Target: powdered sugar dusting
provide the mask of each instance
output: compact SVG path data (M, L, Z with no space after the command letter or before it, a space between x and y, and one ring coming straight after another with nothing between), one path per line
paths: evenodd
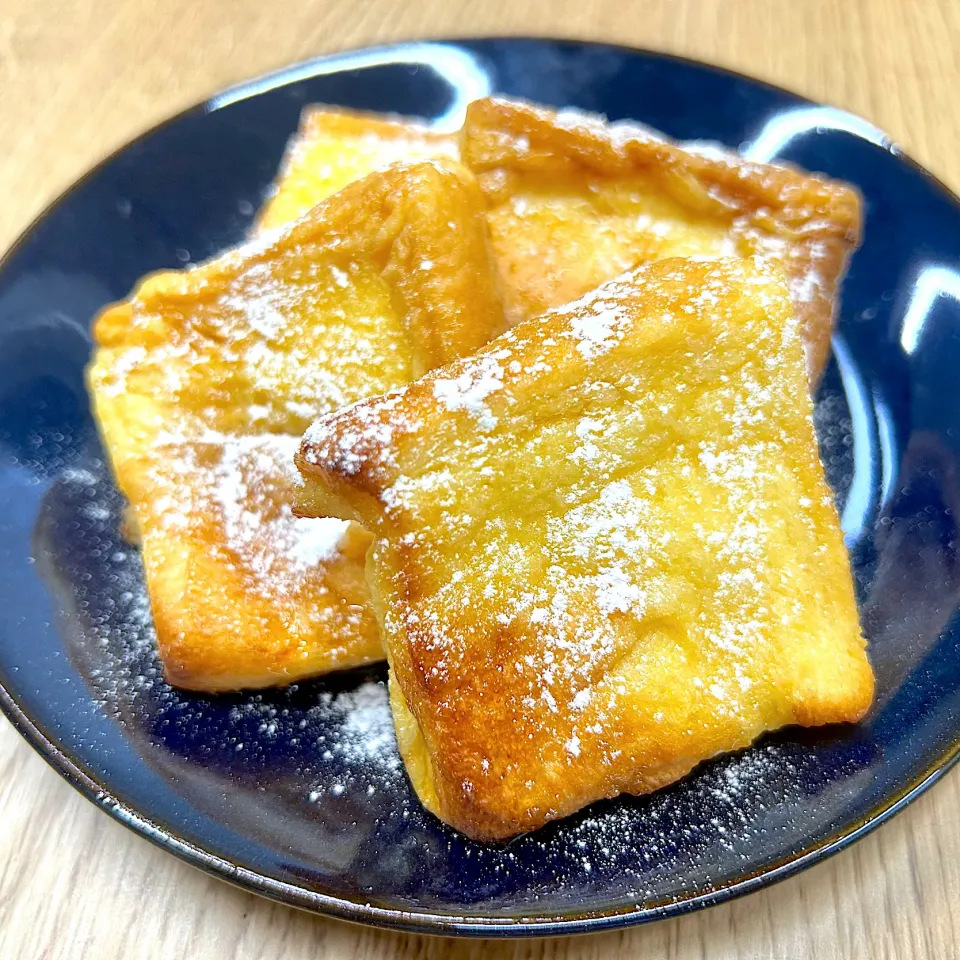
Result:
M567 335L575 341L577 350L584 358L591 359L609 351L622 339L631 322L631 317L620 296L629 289L629 272L612 279L575 301L547 312L546 317L561 315L569 317Z
M184 528L212 515L220 515L222 544L251 577L251 588L268 596L298 590L304 578L339 555L339 544L349 524L333 518L299 519L292 514L290 503L294 484L299 480L292 458L300 442L298 437L278 435L242 436L207 434L201 443L163 443L165 455L155 471L159 490L169 487L170 495L153 503L161 524L171 529Z
M371 796L380 791L395 792L403 777L403 766L397 747L386 684L369 679L352 689L343 691L336 695L326 692L320 694L318 705L306 712L304 726L319 726L322 732L317 742L322 757L336 772L313 782L307 796L308 801L315 804L350 793L361 793Z
M457 678L495 669L497 697L533 746L515 749L530 769L531 796L548 797L554 771L587 763L616 769L641 747L620 737L618 717L628 708L641 729L656 727L671 742L692 742L691 717L708 716L728 730L730 747L749 742L770 724L769 703L785 703L765 665L772 636L809 629L811 601L789 587L798 565L777 547L785 523L804 554L821 548L809 517L815 500L794 495L801 480L783 451L811 424L802 407L805 394L798 335L782 283L763 260L660 264L617 278L576 303L513 330L448 376L426 381L442 412L430 420L429 452L377 441L373 458L351 443L390 517L404 511L402 545L430 558L429 588L412 598L380 579L385 602L384 630L397 643L408 643L419 669L441 686L445 709L459 724L434 735L458 737L457 729L483 728L471 702L459 697ZM487 384L511 419L510 429L470 430L459 419L442 415L486 403ZM327 420L325 463L340 457L337 435L362 429L369 403ZM489 770L478 763L468 779L496 777L515 750L486 745ZM399 391L385 421L407 431L406 391ZM375 543L375 563L386 563L398 546L387 537ZM587 359L586 373L576 379L577 403L567 402L568 374ZM663 681L676 712L663 712ZM620 349L629 342L631 364L623 365ZM498 636L496 657L483 636ZM789 708L778 722L793 722Z
M577 350L584 356L588 358L596 356L605 349L609 349L615 343L617 327L623 320L614 310L603 310L598 303L596 312L577 317L571 321L570 330L573 337L578 341Z
M298 434L317 416L410 380L408 334L382 286L363 283L364 262L340 250L341 238L330 228L318 249L316 239L303 239L291 229L267 233L212 262L178 273L168 273L148 278L130 301L126 342L99 351L90 374L96 391L120 411L139 397L136 414L145 435L164 429L190 441L209 429L232 434Z
M240 293L229 293L222 298L221 303L224 309L238 315L241 323L267 341L275 340L287 327L286 307L286 295L282 288L271 283L270 264L259 264L247 271L247 277L261 285L259 296L250 296L248 291Z
M608 615L615 612L630 613L642 618L644 611L644 588L633 581L622 568L615 567L594 576L596 591L595 597L597 605L602 612Z
M469 370L452 379L440 376L434 377L432 385L434 396L443 402L448 410L464 410L476 417L482 429L491 430L497 425L497 419L492 413L485 401L488 396L503 387L503 369L495 359L490 357L483 357Z
M393 391L366 403L361 402L350 408L354 414L354 422L348 430L340 430L336 413L319 418L310 424L304 433L300 446L301 455L306 464L340 471L351 476L357 473L366 459L378 453L384 464L390 463L390 445L394 436L394 427L389 418L391 412L399 405L399 391ZM406 423L405 428L413 433L419 428L417 423Z
M289 555L297 569L309 570L335 559L339 553L339 547L344 535L346 524L333 518L306 518L294 520L295 535Z
M691 892L765 866L834 831L849 808L850 793L882 761L863 737L819 737L815 747L791 735L699 768L680 785L651 796L595 805L557 828L521 837L507 846L472 843L444 827L418 806L394 746L385 686L374 672L249 695L210 698L172 690L162 679L138 553L117 537L120 505L103 464L86 462L63 473L50 491L36 533L39 569L69 613L64 635L67 652L102 712L122 722L125 737L162 771L202 765L202 776L170 779L195 807L221 813L227 796L232 826L252 836L276 813L270 836L280 845L313 838L301 856L314 856L319 866L342 862L364 886L395 884L399 871L411 894L435 895L434 876L462 875L467 863L472 887L485 902L508 898L532 915L555 914L574 892L626 897L640 905ZM433 871L411 870L410 850L429 849ZM601 691L582 686L570 706L582 711ZM843 431L845 408L833 412L824 429ZM82 732L81 749L101 734L93 722ZM85 689L81 686L74 721L83 725ZM621 486L610 499L624 506L628 492ZM564 756L577 760L565 747L570 734L559 741Z
M39 532L42 571L58 588L74 591L69 604L77 620L69 634L70 654L95 693L100 709L123 722L129 736L149 740L147 756L154 756L158 739L174 752L183 746L201 757L206 778L225 771L233 777L249 764L256 770L272 752L298 756L301 801L318 788L326 795L351 792L370 797L376 791L398 792L405 784L395 741L385 683L375 677L361 678L352 686L337 682L331 690L315 684L278 690L213 697L175 690L164 681L139 553L119 540L119 519L123 507L101 463L92 470L65 471L55 486L46 520ZM289 771L271 785L272 797L263 802L275 802ZM240 453L236 457L249 484L249 475ZM251 442L248 446L261 455L265 449ZM276 444L289 452L290 440Z

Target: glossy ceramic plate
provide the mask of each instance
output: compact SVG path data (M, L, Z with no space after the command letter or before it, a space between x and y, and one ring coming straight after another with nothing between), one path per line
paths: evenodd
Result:
M508 935L578 932L653 920L722 901L788 875L839 849L900 809L954 761L960 738L960 569L956 519L960 514L960 208L956 199L864 121L713 67L645 52L583 43L512 39L397 46L315 61L226 92L155 129L104 162L55 203L6 256L0 278L0 705L26 738L83 793L122 822L189 862L257 893L318 912L407 930ZM609 801L503 847L473 844L421 811L396 754L381 667L251 696L200 697L172 690L160 678L139 557L117 535L120 503L94 427L82 375L90 351L89 320L104 303L122 297L148 271L207 258L244 238L304 105L315 101L423 116L453 129L468 101L493 91L635 119L683 139L718 141L759 160L782 159L856 183L866 198L865 240L844 287L833 361L818 396L817 418L824 460L839 501L878 684L875 707L859 727L783 732L738 755L704 765L686 780L653 796Z

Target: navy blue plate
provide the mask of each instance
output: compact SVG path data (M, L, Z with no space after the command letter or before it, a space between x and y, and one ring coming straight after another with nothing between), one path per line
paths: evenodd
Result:
M737 75L663 55L585 43L512 39L398 46L315 61L226 92L160 126L101 164L43 214L0 265L0 705L26 738L84 794L130 827L189 862L253 891L318 912L407 930L488 935L570 933L649 921L726 900L790 874L834 852L897 811L952 764L960 747L960 574L956 519L960 510L960 204L866 122ZM199 697L172 690L160 678L139 558L117 535L119 501L93 424L81 373L90 351L89 320L104 303L126 295L140 274L205 258L243 239L304 105L316 101L423 116L454 128L466 102L491 91L643 121L679 138L719 141L758 159L783 159L857 183L866 198L865 240L845 284L833 361L818 396L817 417L824 461L839 501L878 684L876 705L859 727L784 732L739 755L705 765L686 780L651 797L610 801L503 847L477 845L450 831L419 808L398 761L379 667L252 696Z

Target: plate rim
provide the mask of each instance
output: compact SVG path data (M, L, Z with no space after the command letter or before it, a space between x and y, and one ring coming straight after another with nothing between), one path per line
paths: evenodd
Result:
M117 799L80 760L67 751L25 711L13 693L0 682L0 710L32 748L81 795L125 827L188 864L241 889L291 907L356 924L417 934L487 938L523 938L581 934L634 926L683 915L728 902L791 877L849 847L897 814L929 789L960 760L960 736L897 793L887 796L859 819L820 840L749 874L683 899L668 898L619 909L549 916L487 917L387 908L277 880L233 863L170 830L155 824L148 815ZM35 229L63 202L116 159L142 141L189 116L211 110L210 104L229 95L229 104L265 93L264 81L274 81L267 91L294 82L292 75L310 78L320 66L334 66L360 53L378 55L386 65L398 54L416 47L449 46L467 47L477 42L563 44L620 51L631 55L694 66L789 96L801 105L825 105L781 86L726 67L682 55L627 44L559 36L482 34L469 36L410 39L387 44L361 45L291 63L222 88L143 130L115 148L57 194L26 224L0 258L0 275L30 239ZM960 196L885 134L880 147L921 176L960 211Z

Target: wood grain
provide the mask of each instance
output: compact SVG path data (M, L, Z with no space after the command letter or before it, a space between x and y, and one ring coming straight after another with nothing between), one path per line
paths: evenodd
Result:
M960 187L960 116L955 107L960 81L960 3L954 0L459 0L271 0L0 0L0 247L5 247L54 196L101 157L150 125L223 86L302 58L338 49L415 37L506 34L546 34L610 40L689 55L734 68L864 115L891 133L904 148L956 189ZM548 941L480 943L385 934L311 917L248 895L194 871L122 828L81 798L34 754L5 721L0 721L0 956L7 958L261 958L332 960L367 957L580 960L632 958L940 958L960 956L960 770L898 818L854 848L792 880L734 903L677 920L619 933Z

